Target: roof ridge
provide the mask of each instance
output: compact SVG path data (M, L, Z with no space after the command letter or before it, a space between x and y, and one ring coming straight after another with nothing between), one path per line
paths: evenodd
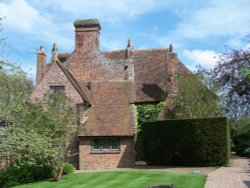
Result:
M157 50L165 51L169 51L169 48L147 48L149 49L145 49L131 50L135 52L136 51L159 51Z
M102 52L103 53L107 54L107 53L120 52L128 50L126 49L122 49L118 50L106 51Z

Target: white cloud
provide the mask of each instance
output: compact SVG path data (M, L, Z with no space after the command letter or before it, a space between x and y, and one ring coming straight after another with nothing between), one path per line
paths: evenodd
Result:
M211 0L204 6L197 7L194 9L191 7L187 8L190 10L189 14L185 13L179 13L179 16L182 16L182 21L177 26L175 33L178 35L183 36L189 38L203 38L211 36L215 36L222 35L220 36L241 35L245 35L250 32L250 18L249 14L250 6L249 0L230 1L222 0Z
M219 59L219 55L215 52L210 50L195 50L191 51L187 50L184 50L183 53L184 57L188 58L192 63L188 65L191 70L194 70L197 65L201 65L202 67L209 68L213 68L216 63Z
M10 4L0 3L0 16L6 18L3 20L5 25L8 27L26 32L28 32L32 30L35 23L40 21L39 20L41 19L39 14L37 10L30 6L29 5L25 0L14 0L10 2L8 3Z
M6 42L12 46L12 48L24 48L25 51L29 48L39 47L41 44L47 46L47 44L49 49L54 42L58 43L59 49L66 49L70 51L73 46L73 38L68 37L71 30L73 34L73 27L72 22L70 25L66 22L55 21L52 13L46 12L40 12L37 8L33 6L26 0L13 0L0 3L0 17L4 17L3 22L4 31L7 31L5 35L9 35L12 37L5 37L10 39Z
M67 0L55 0L51 1L43 0L35 0L36 5L40 4L45 8L43 9L50 8L58 10L64 11L73 15L78 18L94 17L98 18L103 22L114 22L114 23L127 21L127 20L136 18L138 16L155 11L159 10L164 9L169 5L168 1L162 0L154 1L156 0L146 0L148 1L140 0L100 0L71 0L70 2Z

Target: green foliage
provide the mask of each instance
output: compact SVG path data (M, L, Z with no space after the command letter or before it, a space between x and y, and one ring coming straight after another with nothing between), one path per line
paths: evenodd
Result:
M71 144L77 133L77 129L71 125L76 122L76 110L74 106L70 106L71 102L61 93L53 96L53 101L46 99L39 104L27 105L27 100L31 92L33 87L26 74L19 68L11 64L0 62L1 69L0 70L0 114L1 124L4 123L5 129L0 141L0 153L2 152L6 153L14 159L20 161L28 158L32 161L40 160L45 161L47 165L52 167L53 177L56 181L60 180L62 173L64 164L71 154L70 152Z
M143 124L142 123L150 121L155 121L159 119L159 115L164 105L164 103L162 102L154 104L146 104L136 105L136 108L138 116L138 125L139 127Z
M0 187L5 188L11 187L22 184L26 183L35 182L41 180L47 179L52 177L52 171L51 167L47 166L44 162L40 161L32 161L25 160L27 161L17 161L10 166L4 171L0 171Z
M2 62L0 60L0 67L2 67L0 70L0 117L3 118L10 120L13 119L12 110L22 108L22 105L25 103L33 88L32 82L27 78L27 76L20 68L8 63Z
M222 115L222 110L219 105L219 98L215 95L216 87L212 86L208 82L204 77L203 73L199 72L198 75L193 74L185 75L179 75L177 78L178 89L178 93L173 99L174 106L167 111L165 115L165 119L177 119L196 118L200 118L217 117ZM209 85L209 89L201 82L205 79L207 85Z
M146 160L149 164L166 165L200 166L209 166L226 165L229 161L230 148L229 143L230 138L229 127L225 118L207 118L203 119L170 120L143 123L141 133L137 136L141 137L143 145L143 150Z
M153 121L159 120L159 115L164 105L163 101L159 103L153 104L144 104L136 105L136 107L134 113L135 113L137 118L136 129L136 150L136 158L139 160L143 160L144 156L143 157L142 147L142 143L141 138L137 136L139 134L141 127L144 122Z
M75 171L75 167L70 163L64 163L63 171L63 175L68 175L74 172Z
M242 155L245 149L250 147L250 118L245 117L234 121L233 126L234 126L232 131L233 135L232 140L233 138L234 148L234 152L235 150L237 154Z
M30 184L18 186L18 188L74 188L80 187L85 188L142 188L149 185L169 185L173 184L178 188L203 188L205 184L206 180L206 175L190 174L181 174L152 171L145 171L141 170L139 171L133 170L135 171L107 172L93 172L75 173L68 176L60 182L56 182L47 181L39 182L34 184Z
M22 160L28 158L30 159L30 161L42 160L49 166L51 166L54 180L58 181L61 178L64 164L66 160L67 161L71 154L70 152L71 144L76 135L77 131L73 126L67 126L73 123L75 119L74 109L65 105L65 109L60 105L47 106L45 112L44 107L38 104L36 106L35 104L30 106L28 105L24 105L21 110L17 109L13 110L12 114L15 114L15 117L8 126L5 132L5 140L4 144L0 144L0 150L7 152L9 156L10 156L16 160Z

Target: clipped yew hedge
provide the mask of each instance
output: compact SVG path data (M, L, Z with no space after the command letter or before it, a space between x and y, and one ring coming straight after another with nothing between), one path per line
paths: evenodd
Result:
M169 120L144 123L138 136L142 138L142 147L146 162L153 165L163 165L198 166L221 166L228 165L230 154L230 128L226 118L204 118L202 119Z

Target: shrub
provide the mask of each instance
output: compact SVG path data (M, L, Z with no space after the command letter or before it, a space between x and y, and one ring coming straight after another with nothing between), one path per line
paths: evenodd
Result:
M70 163L65 163L64 166L63 171L63 175L67 175L73 173L75 171L75 167Z
M206 118L202 119L174 120L169 120L144 123L141 131L139 135L142 139L144 156L148 164L165 165L199 166L210 166L227 165L229 161L230 147L229 125L227 123L226 118Z
M243 154L243 156L250 158L250 148L248 148L244 150L242 154Z
M34 182L40 180L51 178L51 172L52 172L51 168L40 161L36 161L36 163L29 163L27 161L23 162L16 162L11 165L5 170L1 172L0 173L0 187L6 188L26 183L29 183Z
M234 150L235 150L237 154L242 155L245 149L249 147L250 147L250 131L247 132L243 133L242 133L233 137L234 145L235 146Z
M233 138L234 148L233 148L236 153L240 155L244 155L243 153L245 149L250 147L250 119L248 118L243 118L239 120L238 119L235 123L234 121Z

